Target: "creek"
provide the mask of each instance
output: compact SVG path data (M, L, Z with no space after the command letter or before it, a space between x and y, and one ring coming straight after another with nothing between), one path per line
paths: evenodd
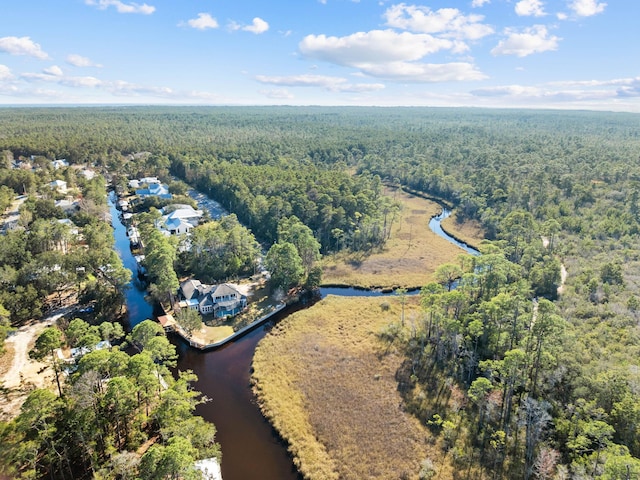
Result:
M198 406L195 412L217 427L217 439L222 449L222 473L224 480L298 480L302 478L298 473L283 441L262 414L252 392L250 383L251 365L256 346L274 324L304 306L296 306L283 309L267 323L251 331L244 336L216 350L204 352L191 348L178 337L171 337L179 353L178 370L192 370L199 377L194 387L211 400ZM145 298L145 287L135 277L137 266L129 247L129 240L115 205L115 194L111 193L109 199L117 251L126 267L132 270L134 278L126 292L126 300L128 311L128 329L148 318L153 318L153 308ZM321 289L322 298L328 294L347 296L380 296L386 294L376 291L334 287ZM432 219L429 225L434 232L473 254L478 252L452 237L442 230L439 223L451 213L445 209L441 215Z

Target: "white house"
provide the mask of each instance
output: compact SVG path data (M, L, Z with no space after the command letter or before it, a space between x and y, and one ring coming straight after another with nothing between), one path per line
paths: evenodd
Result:
M168 186L163 184L157 183L151 183L147 184L147 188L142 188L135 191L136 195L143 198L145 197L154 196L166 199L171 199L172 195L170 194Z
M198 225L203 214L203 210L195 210L189 205L172 205L163 209L163 212L173 208L169 213L163 216L159 228L162 232L168 235L178 235L187 233L193 228Z
M79 208L79 202L68 196L67 198L55 201L55 206L61 209L67 213L71 213L76 212Z
M145 178L138 179L134 179L129 181L128 184L130 188L138 189L142 187L141 186L145 184L149 185L154 184L159 184L161 183L157 177L143 177Z
M66 182L62 180L55 180L51 182L50 181L49 185L52 190L55 190L60 193L65 194L67 193L67 182Z
M198 311L202 314L212 314L216 317L221 317L237 315L247 306L247 298L233 286L225 283L217 285L206 285L197 280L192 279L182 283L180 287L180 293L183 299L178 305L183 308L190 308Z
M53 167L57 170L61 168L64 168L69 166L69 162L65 159L57 159L59 160L54 160L52 163Z

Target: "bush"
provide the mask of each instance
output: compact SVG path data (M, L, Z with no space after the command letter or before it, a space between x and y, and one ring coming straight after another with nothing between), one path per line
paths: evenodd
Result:
M433 463L431 459L427 458L427 459L423 460L421 464L421 468L418 475L420 480L428 480L433 478L436 476L437 472L436 468Z

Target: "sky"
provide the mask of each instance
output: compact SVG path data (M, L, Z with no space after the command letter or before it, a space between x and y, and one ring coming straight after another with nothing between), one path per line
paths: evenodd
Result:
M640 112L640 0L439 0L423 1L353 0L79 0L1 0L0 5L0 105L96 104L449 106L549 108Z

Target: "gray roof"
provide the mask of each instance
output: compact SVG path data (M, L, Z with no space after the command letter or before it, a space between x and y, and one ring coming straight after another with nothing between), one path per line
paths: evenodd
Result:
M181 284L180 288L184 297L188 300L199 296L200 292L199 291L202 286L201 282L198 280L191 279L186 281Z

